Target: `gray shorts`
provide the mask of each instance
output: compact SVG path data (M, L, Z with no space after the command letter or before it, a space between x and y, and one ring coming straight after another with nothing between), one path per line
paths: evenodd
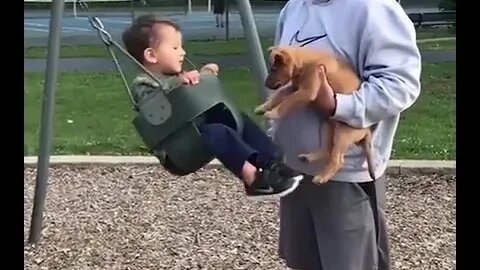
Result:
M330 181L322 186L314 185L310 178L304 179L295 192L281 199L280 204L280 223L279 256L285 260L289 268L307 270L390 270L388 239L385 216L385 175L373 182L359 184L346 182ZM374 216L372 205L376 205L371 199L376 200L377 210L378 215ZM377 227L373 220L378 220ZM372 196L368 195L373 192Z

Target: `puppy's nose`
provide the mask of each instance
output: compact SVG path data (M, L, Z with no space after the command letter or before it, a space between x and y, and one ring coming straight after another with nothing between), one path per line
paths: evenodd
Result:
M271 81L270 77L266 77L268 78L266 79L264 84L265 84L266 87L270 88L271 82Z
M266 87L274 90L278 88L277 85L279 84L275 82L276 81L271 78L272 77L267 77L266 82L265 80L265 85Z

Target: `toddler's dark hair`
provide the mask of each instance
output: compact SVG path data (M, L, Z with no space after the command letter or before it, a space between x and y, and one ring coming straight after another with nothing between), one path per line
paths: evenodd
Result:
M122 34L122 40L126 48L127 52L133 56L136 60L143 64L144 62L144 51L149 47L157 45L161 40L161 36L160 38L152 28L156 25L165 25L173 27L175 30L180 31L180 26L174 22L168 19L159 18L152 14L148 14L137 17L133 22L131 26L126 29Z

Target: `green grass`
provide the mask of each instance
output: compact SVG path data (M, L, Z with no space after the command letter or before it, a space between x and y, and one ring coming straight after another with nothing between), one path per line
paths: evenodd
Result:
M223 40L201 41L187 41L184 45L188 55L205 56L224 56L246 54L247 52L247 45L245 39L234 39L227 41ZM76 46L61 46L60 56L63 58L92 57L108 58L111 56L104 45L80 45ZM25 58L45 58L47 52L45 47L31 47L26 49L25 54ZM274 43L272 38L262 38L261 41L263 49L265 50Z
M394 151L393 156L399 158L424 159L456 159L456 62L448 62L447 63L427 64L423 65L422 80L422 88L421 95L416 103L402 115L400 124L394 146Z
M428 39L435 38L450 37L454 37L456 36L456 32L450 28L448 27L420 27L422 28L417 28L417 39Z
M53 142L55 154L141 154L146 152L131 123L132 111L117 74L113 72L94 73L90 72L67 72L60 75L56 94L55 121L55 128ZM394 146L393 158L438 159L455 159L455 62L451 63L431 64L424 65L422 81L423 86L422 93L417 103L403 114ZM26 97L26 124L25 135L30 155L36 155L38 148L38 136L43 86L43 73L26 73L27 92ZM253 108L259 101L250 72L247 68L230 68L223 70L221 77L227 92L241 109L250 114Z
M247 53L247 44L245 39L233 39L228 41L223 40L209 41L189 41L185 42L185 47L188 54L194 56L211 56L212 58L220 56L238 55ZM111 58L104 45L80 45L78 46L61 46L60 56L63 58L90 57ZM445 37L452 37L456 35L447 28L422 28L418 30L417 35L418 39ZM45 58L46 54L46 47L31 47L26 49L25 54L25 58ZM261 38L261 41L264 51L273 44L273 38ZM444 44L448 48L452 47L452 42L443 43L441 42L436 42L434 48L443 49ZM429 46L427 45L420 45L420 47L425 46Z
M420 49L429 50L455 50L456 48L456 40L446 40L442 41L434 41L430 42L418 43L418 45Z

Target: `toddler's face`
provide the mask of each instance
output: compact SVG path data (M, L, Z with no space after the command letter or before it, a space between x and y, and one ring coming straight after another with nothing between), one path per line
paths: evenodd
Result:
M172 74L181 72L185 54L186 54L182 46L182 34L174 28L168 25L157 25L151 30L156 32L156 36L160 38L160 41L153 47L146 50L146 60L154 66L157 72Z

